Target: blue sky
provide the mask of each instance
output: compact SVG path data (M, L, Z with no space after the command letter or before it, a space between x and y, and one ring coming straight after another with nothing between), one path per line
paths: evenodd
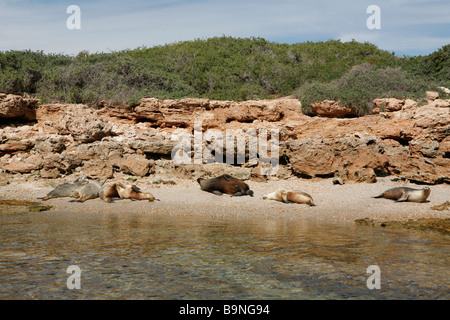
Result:
M0 0L0 51L28 49L54 53L76 54L84 49L92 53L116 51L144 46L148 47L187 40L204 39L215 36L252 37L261 37L273 42L288 43L325 41L331 39L345 41L356 40L362 42L367 41L398 55L426 55L450 43L450 0L397 0L385 1L373 0L369 1L345 0L336 1L266 0L128 0L124 1L110 0L91 1L81 0L60 1L54 0L35 1L25 0ZM81 30L69 30L65 24L70 15L66 11L69 5L78 5L81 11ZM365 24L370 15L366 11L369 5L377 5L381 10L381 29L369 30Z

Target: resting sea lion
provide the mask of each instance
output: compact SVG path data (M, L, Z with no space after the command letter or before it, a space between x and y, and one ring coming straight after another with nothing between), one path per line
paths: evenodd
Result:
M75 198L78 198L78 201L83 202L90 199L94 199L99 197L99 194L102 188L102 186L105 182L107 178L103 178L97 181L92 181L82 186L73 192L71 196Z
M111 183L104 184L101 189L99 193L99 195L100 199L104 200L104 201L109 203L112 202L112 198L119 198L120 196L117 191L116 186L117 182L109 182Z
M315 206L314 202L311 196L308 194L301 191L295 190L290 190L281 188L275 191L264 196L263 195L263 199L280 201L286 203L290 203L290 202L302 204L307 204L310 206Z
M422 189L415 189L407 187L395 187L385 191L381 194L372 198L384 198L394 200L398 202L402 201L417 202L424 202L429 196L431 191L429 187L425 187Z
M246 183L227 174L210 179L206 179L198 178L197 181L200 185L201 189L204 191L210 192L218 195L222 195L222 193L230 194L234 196L238 196L249 195L253 197L253 192Z
M47 194L47 195L42 198L37 198L39 199L46 200L54 198L63 197L70 197L74 191L78 189L81 186L88 183L88 180L85 179L85 176L83 176L70 183L64 183L58 186Z
M126 199L139 200L147 200L151 201L158 200L150 193L145 193L140 190L137 186L133 185L129 186L124 184L120 182L112 182L104 185L99 193L99 197L106 202L112 202L112 197L118 197Z
M116 185L116 189L120 197L125 199L144 200L154 201L155 200L156 200L160 201L154 197L151 193L145 193L140 190L141 189L134 185L129 186L119 183L117 184Z

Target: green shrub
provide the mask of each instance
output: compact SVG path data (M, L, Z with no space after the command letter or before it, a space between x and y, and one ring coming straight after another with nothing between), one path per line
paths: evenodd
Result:
M340 79L327 83L310 83L303 86L297 91L297 96L301 101L304 114L315 115L310 104L318 101L329 100L339 101L340 105L349 107L356 111L357 115L363 115L371 113L373 106L373 100L377 98L394 98L403 99L410 98L415 99L425 96L425 91L435 86L435 82L427 82L422 78L409 76L408 73L400 68L378 68L369 64L365 63L353 67L350 71L343 75Z
M25 92L32 94L37 93L37 87L46 71L51 70L54 66L61 65L66 65L71 62L71 58L61 55L45 55L42 51L34 52L28 50L24 51L16 51L0 52L0 92L18 94Z
M188 95L192 93L192 89L181 81L177 75L164 70L164 66L150 63L144 59L132 58L115 54L95 54L78 56L74 63L49 70L43 77L39 85L39 92L45 103L54 100L75 103L84 103L94 105L104 100L114 103L125 104L136 104L142 97L149 96L161 97L170 95L177 96Z
M303 102L335 98L342 99L363 113L367 112L366 100L377 94L387 94L391 91L399 95L417 91L416 87L426 79L450 88L449 45L426 57L398 57L369 43L331 41L290 44L273 43L261 38L235 38L223 36L202 40L186 41L148 48L144 47L117 52L89 54L86 50L74 57L65 55L26 51L14 51L0 52L0 92L20 94L25 92L41 99L42 103L55 101L95 105L103 100L113 103L134 105L144 97L169 98L196 97L229 100L240 100L275 97L294 94L301 87ZM361 81L366 83L365 88L358 86ZM401 83L406 84L414 89L406 89ZM376 70L387 70L384 75Z

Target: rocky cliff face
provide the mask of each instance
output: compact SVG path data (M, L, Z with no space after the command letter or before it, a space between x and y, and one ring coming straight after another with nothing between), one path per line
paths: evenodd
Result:
M279 99L238 102L201 99L162 100L145 97L138 106L130 107L102 105L95 108L72 104L49 104L38 106L38 100L19 96L0 94L0 166L4 172L17 173L33 173L44 178L53 178L78 172L94 177L106 176L112 177L120 173L136 176L153 175L157 178L195 178L202 175L232 174L239 178L264 180L261 161L229 164L200 164L193 162L189 164L175 164L171 159L174 148L179 142L172 139L178 128L192 133L196 122L200 121L203 133L214 129L224 133L228 130L254 131L260 133L259 129L276 130L279 134L279 156L280 164L276 177L283 179L293 175L305 177L339 177L341 181L374 182L377 176L392 176L428 184L450 183L450 100L431 99L426 105L419 106L412 100L377 99L373 116L342 118L345 111L332 101L316 105L319 116L311 117L302 115L300 101L289 97ZM210 142L203 140L202 151L211 149ZM224 155L234 153L224 145ZM248 154L251 141L246 141L246 154Z

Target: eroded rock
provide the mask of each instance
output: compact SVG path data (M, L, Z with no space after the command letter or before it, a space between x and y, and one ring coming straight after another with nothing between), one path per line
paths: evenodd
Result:
M340 105L339 102L331 100L326 100L317 102L311 104L311 106L314 111L318 116L336 118L340 118L353 117L357 115L356 111L349 107Z
M11 124L0 127L0 165L4 171L16 173L30 173L40 169L40 177L53 178L77 171L92 177L112 177L119 172L135 176L156 175L162 179L166 176L191 179L228 173L243 179L264 181L269 177L261 172L261 164L248 164L249 156L250 142L246 140L245 151L247 162L239 166L226 164L176 165L171 161L172 152L178 141L171 140L171 135L181 128L192 135L195 121L202 121L203 134L209 129L218 130L224 134L226 130L237 130L237 137L242 138L247 130L278 130L280 142L279 154L283 159L274 178L286 179L293 175L322 178L333 177L341 179L342 183L353 182L375 182L377 175L394 175L401 178L429 184L449 182L448 169L450 165L450 108L438 107L439 99L418 107L414 100L380 99L373 101L378 108L383 107L384 113L358 117L336 107L335 102L328 102L322 117L309 117L301 114L301 105L298 99L286 97L271 100L255 100L240 102L188 98L177 100L142 99L140 105L133 107L112 106L105 104L92 108L83 105L57 104L44 105L36 109L36 124L30 125ZM224 145L223 154L236 153L236 149L230 150ZM202 153L209 146L203 144Z
M10 119L17 118L30 121L36 120L36 109L40 99L28 98L17 95L0 93L0 118L5 118Z
M37 109L36 116L39 126L43 127L46 132L51 133L56 133L62 135L70 135L73 139L82 143L91 142L100 140L104 137L111 135L112 124L98 115L97 113L86 106L82 105L62 104L47 104L49 105L44 105Z

